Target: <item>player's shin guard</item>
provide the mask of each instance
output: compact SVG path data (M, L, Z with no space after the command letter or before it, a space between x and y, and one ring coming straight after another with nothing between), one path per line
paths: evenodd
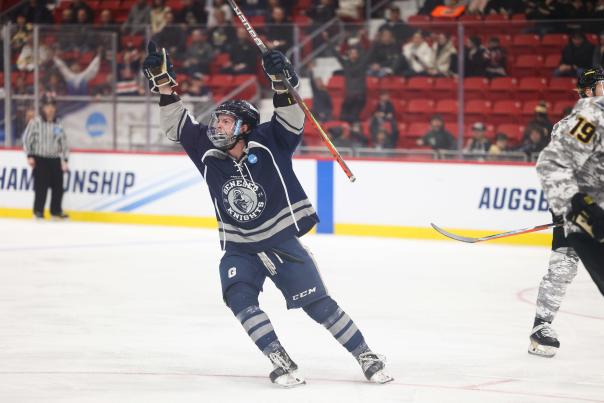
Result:
M225 297L228 305L252 340L263 353L269 345L277 340L277 336L271 323L267 315L258 307L258 291L250 285L243 283L236 283L227 290Z
M305 312L313 319L324 326L333 336L336 340L350 352L360 364L365 376L369 381L377 383L384 383L394 380L384 372L385 364L385 357L372 352L367 345L362 334L350 317L342 310L334 300L327 296L304 307Z

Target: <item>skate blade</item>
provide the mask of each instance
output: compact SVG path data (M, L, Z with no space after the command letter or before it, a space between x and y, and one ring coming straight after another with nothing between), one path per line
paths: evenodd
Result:
M382 384L384 384L390 382L394 380L394 378L386 374L381 370L379 371L378 371L371 377L369 381L373 383Z
M558 348L551 346L544 346L537 343L533 341L531 341L528 350L529 353L535 355L548 358L554 357L558 349Z
M306 380L298 375L294 373L287 373L275 379L273 382L276 385L285 388L291 388L304 385L306 384Z

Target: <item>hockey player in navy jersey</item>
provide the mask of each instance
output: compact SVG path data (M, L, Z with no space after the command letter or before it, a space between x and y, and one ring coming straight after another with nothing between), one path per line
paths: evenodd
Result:
M196 122L172 88L176 83L173 67L164 49L159 51L152 41L142 68L149 81L152 92L160 93L160 123L168 138L180 143L207 183L218 222L221 247L224 251L219 267L224 300L252 340L274 366L269 378L273 383L287 387L306 383L295 363L285 351L267 315L259 306L258 297L267 276L283 294L289 309L302 308L311 318L325 327L358 361L366 378L374 383L385 383L394 379L385 373L385 358L370 350L356 324L327 293L312 255L298 239L318 222L317 214L292 169L292 154L301 141L304 125L304 113L279 79L283 73L295 88L298 84L298 78L290 62L279 51L270 51L263 56L263 67L272 82L274 113L270 121L259 125L259 111L247 101L235 100L222 103L213 113L207 126Z

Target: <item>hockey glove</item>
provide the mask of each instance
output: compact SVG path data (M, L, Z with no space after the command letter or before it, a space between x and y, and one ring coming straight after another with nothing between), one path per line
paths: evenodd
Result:
M597 242L604 243L604 211L590 196L583 193L576 193L571 200L571 210L567 218L582 229L585 232L594 238Z
M173 66L167 53L163 47L159 53L158 51L155 42L150 41L148 45L148 54L144 60L143 65L143 73L149 81L149 87L152 92L159 93L159 86L169 85L172 87L177 86L176 77Z
M298 76L297 76L291 63L282 52L275 50L271 50L263 55L262 62L263 67L270 80L273 91L279 94L288 92L287 88L281 79L286 78L292 86L292 87L297 88L299 84Z

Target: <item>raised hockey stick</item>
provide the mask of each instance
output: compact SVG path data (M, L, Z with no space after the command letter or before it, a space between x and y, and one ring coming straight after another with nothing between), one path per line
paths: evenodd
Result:
M514 230L497 234L489 235L484 237L474 238L470 237L466 237L454 234L443 229L432 223L430 224L436 231L445 236L452 239L463 242L470 243L474 243L518 235L532 232L541 231L553 227L561 226L561 223L552 223L526 228Z
M355 182L356 178L322 128L320 124L316 119L302 98L291 84L285 77L281 77L289 92L318 129L322 139L326 145L331 154L336 160L351 182ZM249 22L234 0L227 0L229 4L254 42L258 47L263 55L268 52L268 49Z

